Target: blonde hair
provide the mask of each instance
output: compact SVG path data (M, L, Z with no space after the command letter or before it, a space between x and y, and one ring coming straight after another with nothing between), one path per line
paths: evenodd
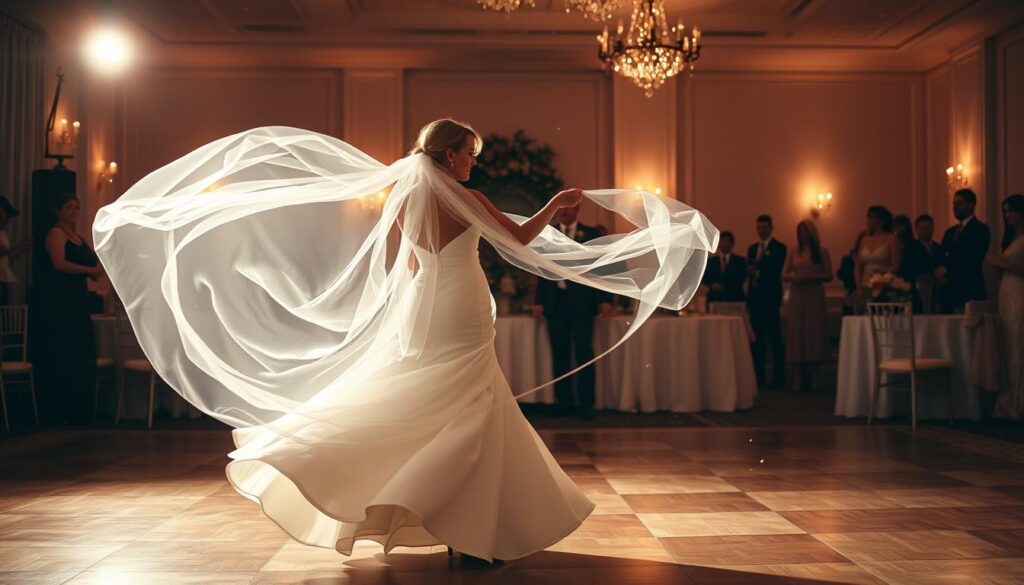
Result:
M822 264L822 250L819 233L813 222L805 219L799 222L797 226L797 243L798 251L802 252L805 248L804 243L800 241L799 233L801 226L807 230L809 237L809 246L813 264Z
M443 118L429 123L420 130L418 137L410 154L424 153L443 166L447 167L446 155L448 148L457 152L464 144L467 136L473 136L475 144L473 151L474 155L479 154L483 145L482 137L468 124L449 118Z

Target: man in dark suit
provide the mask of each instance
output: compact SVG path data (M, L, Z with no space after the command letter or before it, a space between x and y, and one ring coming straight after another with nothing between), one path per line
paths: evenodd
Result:
M989 248L991 235L989 227L974 216L977 199L976 195L971 189L960 189L953 196L953 211L958 223L945 231L940 249L941 263L935 272L936 279L942 288L942 304L943 312L963 312L966 302L973 300L983 300L987 298L983 273L983 262Z
M746 298L743 288L743 284L747 277L746 262L743 258L732 253L735 242L735 236L730 231L723 231L720 235L718 253L708 259L702 283L709 288L707 299L709 303L718 301L735 302L742 302Z
M548 331L552 349L552 359L554 375L558 376L581 364L594 359L593 336L594 318L600 312L604 317L612 313L611 294L569 281L552 281L539 278L534 309L535 316L546 318ZM559 414L567 414L573 410L572 380L576 378L578 410L581 419L593 420L595 396L595 377L593 365L570 377L555 383ZM577 222L578 207L562 207L556 215L556 228L569 238L582 243L601 236L600 232L595 228Z
M765 350L770 344L773 358L773 373L771 387L784 387L785 354L781 330L780 310L783 296L782 281L781 277L787 251L786 245L772 238L773 225L772 218L768 215L762 215L757 218L756 227L759 241L748 248L747 260L748 286L748 307L752 326L756 338L752 346L756 377L759 385L765 384Z
M923 313L934 313L937 309L937 299L934 272L940 264L942 259L940 243L934 241L934 220L929 214L922 214L916 218L914 226L916 238L912 244L920 248L920 256L923 260L917 276L917 289L920 295Z

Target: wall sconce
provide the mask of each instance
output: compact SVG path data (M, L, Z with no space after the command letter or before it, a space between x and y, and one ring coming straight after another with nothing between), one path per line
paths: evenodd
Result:
M953 191L969 187L969 182L963 163L959 163L954 166L950 166L946 170L948 188Z
M829 212L831 208L833 199L833 194L830 192L823 192L817 194L815 203L812 207L810 212L813 217L818 217L823 214Z
M69 126L68 121L65 117L60 120L60 132L58 135L58 142L62 144L67 145L73 148L77 145L81 125L79 121L75 120L71 125L71 129L69 132Z
M114 179L118 172L118 166L116 162L111 161L108 165L104 165L98 179L97 188L98 191L102 189L104 183L113 183Z
M656 195L661 196L662 194L662 187L657 187L648 190L644 188L644 186L640 184L636 184L634 187L634 191L644 191L656 194Z
M382 210L388 194L387 190L382 190L374 194L365 195L359 198L361 208L365 210L377 212Z
M60 120L60 129L56 129L56 118L64 76L60 67L57 68L57 82L50 110L47 119L44 135L44 158L57 160L55 168L63 170L67 168L64 164L65 160L74 158L73 150L76 145L81 125L76 119L73 123L69 132L68 121L65 117ZM56 143L70 147L56 153L50 151L52 135L56 135Z

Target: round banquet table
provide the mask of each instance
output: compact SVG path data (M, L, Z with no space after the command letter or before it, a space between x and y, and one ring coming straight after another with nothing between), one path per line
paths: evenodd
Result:
M631 412L698 412L704 410L728 412L751 408L757 393L757 388L746 325L742 317L729 315L679 316L652 317L634 336L598 363L596 407ZM609 319L598 319L595 329L595 350L602 351L625 333L633 317L616 317Z
M999 361L996 338L997 316L985 315L967 319L962 315L917 315L913 318L916 357L946 358L952 360L953 418L976 420L980 417L978 391L998 389ZM874 373L875 361L870 324L866 316L848 316L843 319L840 338L835 415L849 417L867 417L871 393L875 383ZM926 375L925 390L918 391L918 417L922 419L942 419L948 417L942 381L938 374ZM909 392L886 386L879 396L875 416L881 418L909 414Z
M741 317L724 315L682 316L654 316L625 343L596 364L596 408L635 412L698 412L702 410L733 411L752 407L757 393L746 325ZM551 350L545 321L528 316L499 316L495 323L495 345L498 361L514 393L527 390L552 378ZM594 351L600 353L623 335L632 319L629 315L595 319ZM121 418L145 419L147 403L145 375L131 373L127 379L125 411ZM113 316L95 315L93 319L99 357L117 356L118 322ZM169 411L172 416L196 418L202 414L165 385L157 384L156 409ZM101 408L113 417L117 399L115 388L108 384L101 394ZM525 403L555 403L552 385L520 400ZM122 350L129 358L143 357L133 336L122 340ZM132 336L129 328L120 336Z
M728 315L682 316L654 316L625 343L597 362L595 408L634 412L696 412L707 410L730 412L753 407L757 391L746 325L741 317ZM505 316L497 318L495 343L498 360L515 393L527 390L552 378L550 345L544 320L526 316ZM599 354L623 335L632 319L631 315L595 319L594 351ZM549 387L520 400L524 402L555 402L553 389Z

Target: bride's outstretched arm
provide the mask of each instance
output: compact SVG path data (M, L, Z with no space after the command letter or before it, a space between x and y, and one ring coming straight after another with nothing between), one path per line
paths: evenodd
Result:
M548 203L539 211L522 224L518 224L496 208L490 200L480 192L473 189L469 189L491 215L523 245L528 244L541 233L546 225L550 223L556 211L562 207L571 207L579 204L583 197L582 190L577 188L572 188L560 192L550 199Z

